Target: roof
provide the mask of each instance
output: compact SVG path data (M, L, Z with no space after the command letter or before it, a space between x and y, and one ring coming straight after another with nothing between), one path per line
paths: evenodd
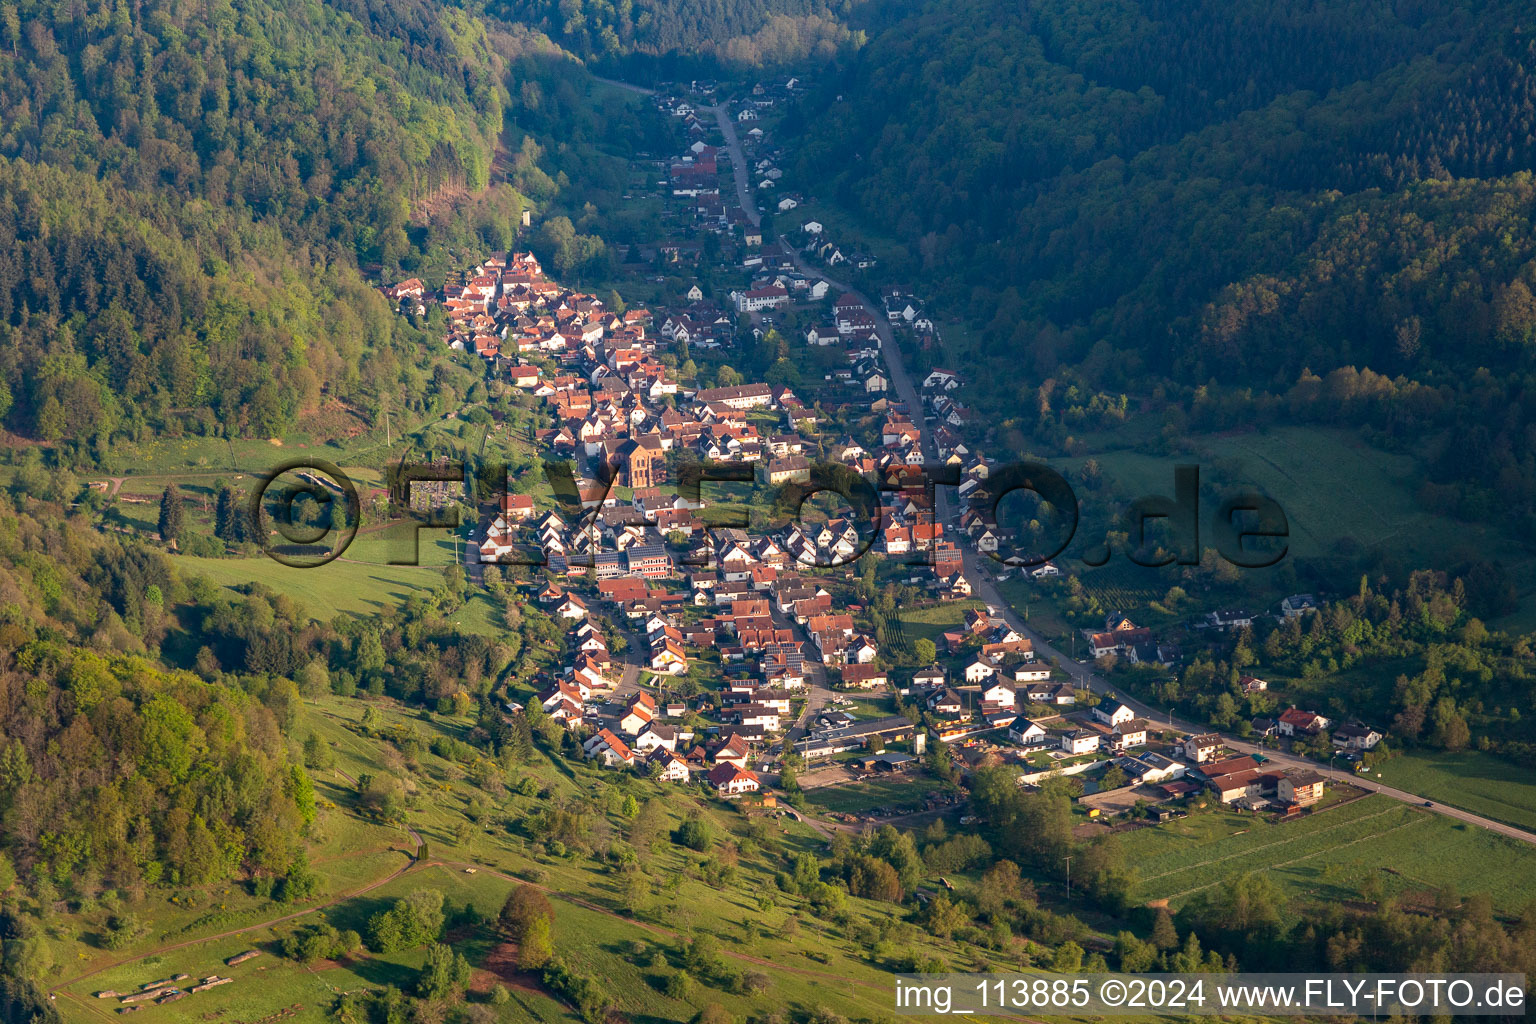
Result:
M747 769L741 768L729 762L725 762L717 765L709 771L708 776L710 783L716 786L725 785L740 780L748 780L755 783L759 781L758 776L753 772Z

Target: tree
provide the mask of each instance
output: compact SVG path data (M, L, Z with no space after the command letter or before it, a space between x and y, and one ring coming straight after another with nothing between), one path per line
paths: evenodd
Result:
M367 926L369 947L376 952L388 953L411 948L436 940L441 933L444 921L442 892L435 890L419 889L400 899L390 909L376 913L370 918Z
M236 521L241 512L237 507L234 491L227 486L220 489L216 500L215 523L215 536L227 542L236 541Z
M369 628L361 631L356 639L355 662L358 672L378 672L384 668L386 657L378 632Z
M922 636L913 642L913 651L917 664L925 666L934 663L937 657L937 650L936 645L932 640Z
M934 937L948 939L955 931L969 923L970 916L964 904L952 903L944 894L938 894L928 904L925 917L928 930Z
M699 852L706 850L712 841L712 831L707 822L698 817L690 817L681 824L674 834L674 839L677 844Z
M470 965L464 956L445 944L434 943L429 949L417 981L417 992L423 999L442 1000L456 997L468 985L471 974Z
M302 695L306 697L316 697L330 692L331 688L330 674L324 662L319 659L314 659L307 663L300 671L295 680Z
M1448 751L1457 751L1465 748L1470 740L1470 732L1465 718L1458 709L1453 698L1441 697L1434 704L1431 716L1432 731L1430 741Z
M550 960L553 954L552 926L549 917L536 917L523 931L519 941L518 960L521 969L532 970L540 968Z
M548 921L553 919L553 908L543 891L525 883L517 886L508 894L498 917L498 923L504 935L513 941L522 942L525 934L534 921L542 919Z
M1084 953L1082 947L1075 942L1069 940L1057 947L1052 960L1052 970L1058 973L1076 973L1081 969Z
M1158 950L1167 951L1177 947L1179 941L1172 915L1166 908L1159 908L1154 921L1151 936L1151 940Z
M158 521L158 531L162 540L167 543L174 543L181 537L184 525L184 503L178 488L173 484L167 486L162 493Z
M691 1024L734 1024L734 1018L724 1006L717 1002L709 1002L692 1018Z

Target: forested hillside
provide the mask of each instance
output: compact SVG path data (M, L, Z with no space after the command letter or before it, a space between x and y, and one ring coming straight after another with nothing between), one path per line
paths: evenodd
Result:
M1062 438L1041 380L1076 372L1087 388L1145 396L1159 379L1185 415L1178 426L1218 429L1287 416L1367 427L1379 440L1427 452L1440 472L1426 498L1472 517L1530 516L1536 469L1524 454L1535 411L1526 385L1536 313L1530 170L1536 159L1535 55L1526 4L1379 3L1351 0L1292 5L1047 0L1038 4L964 0L928 9L875 37L798 117L805 180L830 180L839 201L906 245L912 273L979 332L979 360L1024 361L1028 374L972 372L977 404L1011 408L1026 436ZM1521 369L1496 376L1474 372L1493 364Z
M583 58L596 61L602 66L649 78L712 74L723 66L746 67L777 66L805 60L828 61L842 48L862 43L863 31L849 26L849 19L869 16L867 0L564 0L491 0L487 9L499 17L537 27Z
M244 689L165 668L156 656L161 642L176 629L175 606L186 598L161 554L104 538L59 514L59 506L24 500L0 519L0 877L0 890L26 880L45 908L58 898L92 898L105 887L138 892L157 884L201 884L255 871L288 886L287 898L304 898L311 884L301 843L315 812L313 790L301 766L290 762L284 734L298 708L291 681L252 678ZM13 974L30 975L22 947L5 952Z
M449 188L475 194L487 186L493 145L503 123L505 61L482 23L460 11L419 2L308 4L47 4L24 1L0 9L0 319L7 336L0 367L12 393L0 395L5 424L30 436L104 447L115 429L135 435L171 424L257 435L279 434L326 392L362 404L378 393L419 345L402 335L380 298L365 287L355 266L378 263L392 273L413 249L407 230L413 204ZM388 353L359 369L365 348ZM516 204L502 204L502 220L515 225Z

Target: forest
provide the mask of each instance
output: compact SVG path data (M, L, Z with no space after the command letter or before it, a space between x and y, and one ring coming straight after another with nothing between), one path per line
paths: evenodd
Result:
M17 432L78 450L99 463L116 431L133 438L172 428L250 436L280 435L324 398L347 403L369 416L401 382L397 375L417 362L425 335L391 316L386 303L365 283L360 266L395 275L433 241L421 229L452 241L510 244L523 202L507 184L490 182L493 146L505 123L507 62L537 48L532 37L424 2L317 5L52 4L24 2L0 9L0 329L5 332L0 418ZM468 216L423 223L413 209L446 196L474 200Z
M175 609L188 598L162 554L101 536L62 516L43 518L11 509L0 521L0 665L0 885L25 879L45 905L113 889L140 893L157 884L200 884L260 873L285 888L287 899L304 899L310 886L302 838L315 813L313 789L302 765L289 759L285 736L298 710L293 682L255 675L238 687L176 669L160 657L162 641L180 631Z
M538 28L573 53L610 72L647 82L739 72L745 69L788 67L797 63L825 64L840 52L862 46L870 19L889 20L906 3L872 4L865 0L492 0L486 7L493 16Z
M1177 416L1178 429L1223 430L1284 421L1351 426L1377 444L1422 455L1429 482L1420 497L1432 508L1468 518L1531 523L1536 464L1529 462L1531 346L1536 330L1531 195L1536 143L1532 40L1514 28L1524 5L1493 2L1472 13L1458 4L1342 2L1293 7L1129 0L1093 4L1059 0L1029 6L969 0L912 15L837 63L838 73L791 118L803 178L824 181L839 203L900 246L907 272L970 329L974 402L1046 445L1066 436L1053 417L1034 420L1040 382L1154 403ZM986 373L989 362L1027 372Z

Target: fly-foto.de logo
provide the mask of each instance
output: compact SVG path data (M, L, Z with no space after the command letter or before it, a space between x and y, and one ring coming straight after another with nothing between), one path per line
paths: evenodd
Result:
M1035 568L1063 555L1077 536L1082 519L1078 497L1065 476L1043 462L1023 461L992 468L983 479L965 478L953 464L898 465L870 478L839 462L806 460L786 478L775 478L760 463L684 461L675 466L675 510L697 513L707 507L705 484L730 488L730 498L706 524L695 516L654 528L658 536L691 540L696 529L819 538L796 549L794 558L810 568L844 567L877 549L891 525L912 515L930 520L925 542L883 545L883 553L908 565L936 565L953 544L944 532L965 538L990 558L1009 567ZM1239 568L1265 568L1283 561L1289 549L1289 522L1277 500L1245 489L1222 496L1203 521L1199 466L1175 466L1172 494L1137 497L1120 512L1104 539L1076 554L1088 566L1104 565L1119 549L1133 563L1149 567L1199 564L1203 530L1216 555ZM253 535L270 557L296 568L314 568L342 556L356 538L364 513L356 484L337 466L317 458L285 462L262 476L247 505ZM438 462L397 464L389 468L387 498L376 525L406 536L409 550L387 558L389 564L417 565L421 529L458 530L463 508L509 509L510 486L527 476L499 463ZM605 530L618 521L602 514L619 504L619 468L600 462L583 478L572 461L551 461L539 468L552 498L544 515L586 538L564 561L568 568L595 567ZM539 543L535 531L530 544L513 545L493 559L501 565L550 565L550 547ZM712 563L691 544L673 560L680 566L705 567ZM414 501L418 487L431 487L435 501ZM638 525L656 524L635 500ZM947 527L940 512L952 512ZM964 513L956 507L963 492Z

